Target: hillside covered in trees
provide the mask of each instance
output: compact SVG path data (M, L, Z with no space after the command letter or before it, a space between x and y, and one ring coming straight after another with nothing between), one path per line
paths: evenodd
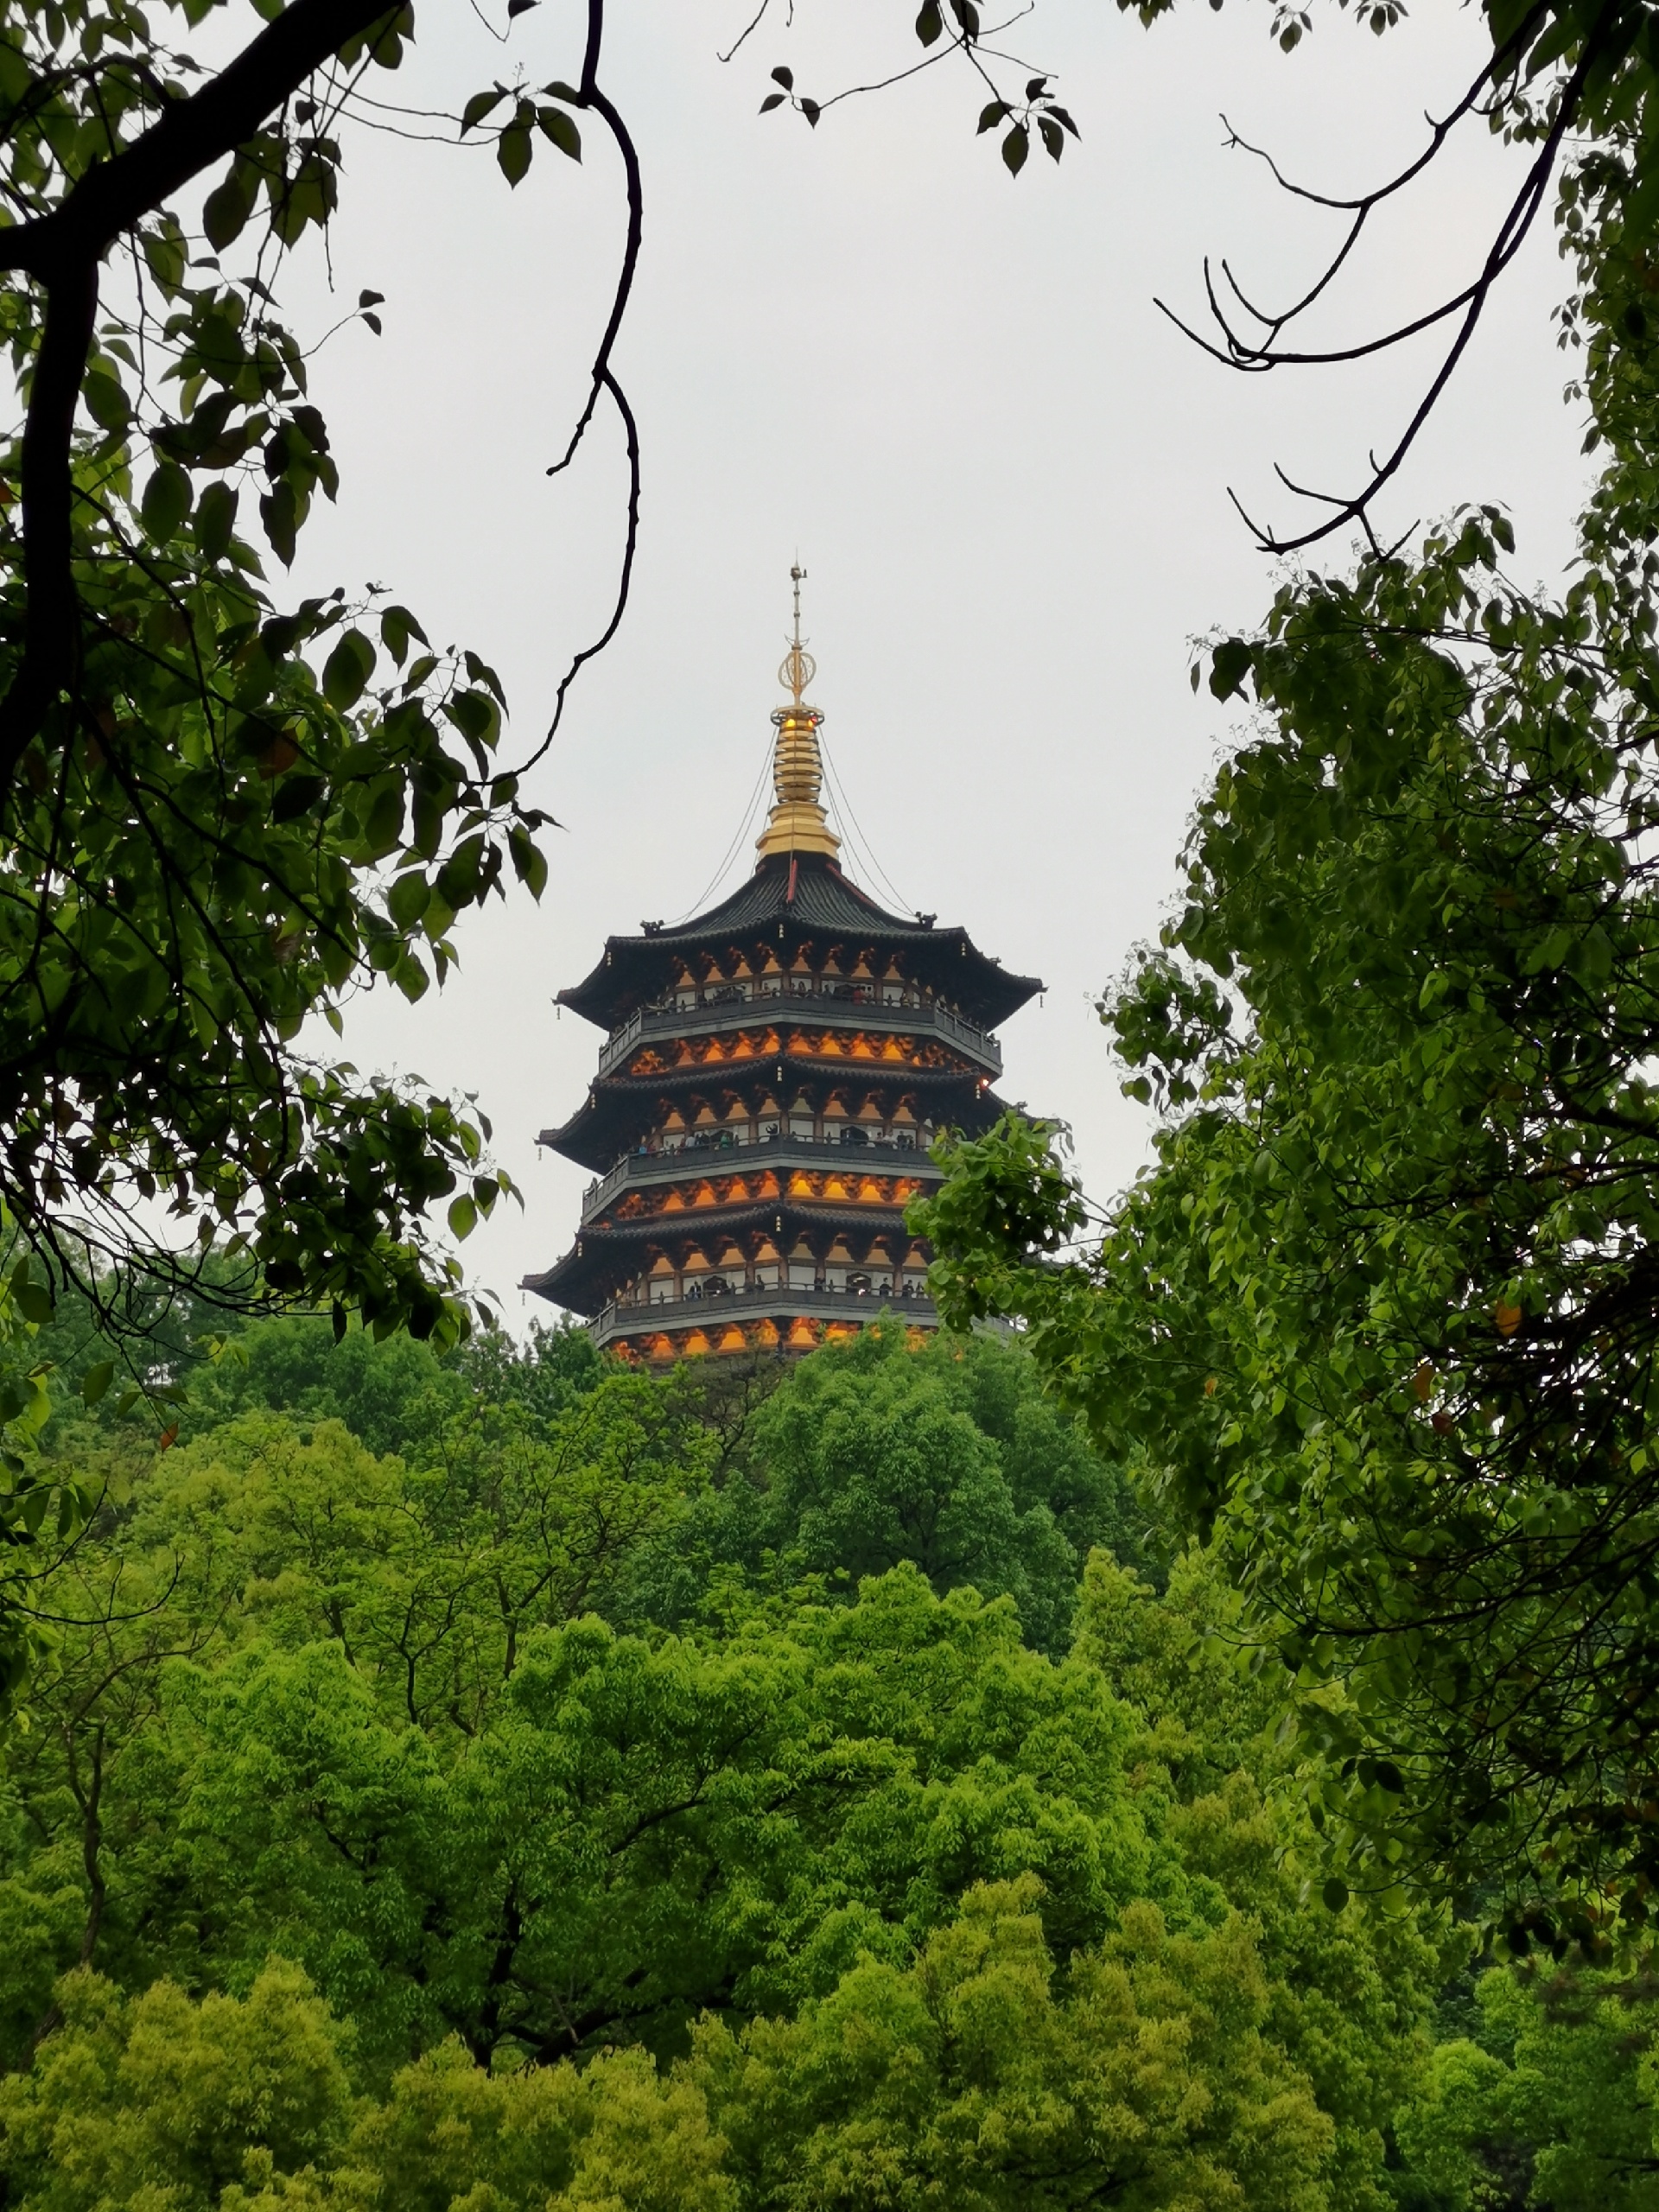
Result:
M97 1497L86 1533L41 1557L29 1599L48 1647L8 1730L0 1821L0 2164L6 2204L35 2212L628 2208L1239 2206L1269 2211L1657 2203L1654 1989L1605 1967L1496 1965L1452 1910L1327 1904L1306 1790L1278 1744L1274 1702L1213 1632L1231 1603L1201 1551L1177 1551L1004 1341L942 1338L918 1350L884 1326L771 1379L654 1377L604 1366L578 1334L451 1353L299 1318L255 1324L194 1377L168 1449L103 1399L48 1433L46 1448Z

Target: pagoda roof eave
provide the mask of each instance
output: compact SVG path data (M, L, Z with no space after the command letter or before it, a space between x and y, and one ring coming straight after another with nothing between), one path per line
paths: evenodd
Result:
M609 1268L632 1247L709 1231L729 1236L783 1219L785 1229L771 1232L786 1238L805 1228L906 1234L903 1207L850 1207L774 1199L730 1209L707 1209L585 1230L577 1243L545 1273L524 1278L518 1287L589 1318L607 1302L609 1292L594 1287L604 1281Z
M736 892L708 912L671 929L608 938L601 961L582 982L556 993L556 1001L608 1031L637 1006L668 989L678 958L737 938L772 932L780 924L801 938L852 938L921 955L925 966L950 975L955 996L982 1012L989 1027L1006 1019L1044 988L1039 979L1012 974L976 947L959 925L940 929L888 912L845 877L833 861L818 855L769 855Z
M745 1076L776 1067L775 1056L764 1058L668 1071L645 1077L609 1077L597 1080L577 1113L561 1127L540 1132L535 1141L595 1173L607 1173L618 1155L613 1132L618 1118L617 1109L628 1102L663 1097L676 1092L734 1089ZM987 1128L1009 1109L1005 1102L968 1071L944 1069L918 1069L874 1060L808 1060L785 1053L784 1065L798 1077L887 1084L902 1090L966 1093L974 1128ZM688 1177L700 1172L689 1165Z

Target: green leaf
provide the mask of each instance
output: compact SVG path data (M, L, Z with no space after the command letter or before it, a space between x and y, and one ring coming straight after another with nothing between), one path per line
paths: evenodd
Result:
M217 480L206 487L198 505L194 526L196 542L203 557L211 562L219 562L228 550L233 532L239 498L238 492Z
M1321 1897L1325 1906L1332 1914L1340 1914L1350 1902L1350 1891L1344 1882L1333 1876L1326 1879L1322 1887Z
M938 41L943 32L943 17L937 0L924 0L924 3L915 21L915 34L924 47L931 46Z
M190 478L185 470L171 461L164 461L154 471L146 486L141 505L142 519L152 543L162 546L174 537L190 512L194 496Z
M417 620L406 607L393 604L384 610L380 618L381 640L395 664L401 669L412 637L424 645L428 642L425 632Z
M530 835L521 825L514 824L508 830L507 841L511 858L518 880L524 883L535 899L540 899L548 879L548 863L545 856L535 844Z
M81 1379L80 1392L84 1403L89 1407L98 1404L108 1391L115 1371L113 1360L107 1359L95 1364L87 1370Z
M259 512L267 539L284 565L291 565L296 549L296 537L300 517L298 499L292 486L285 480L276 484L270 493L260 499Z
M430 979L423 964L416 956L410 952L406 954L392 970L392 981L411 1003L418 1001L429 987Z
M482 835L474 835L463 840L446 860L438 874L435 887L439 896L453 910L458 912L478 897L482 874L486 841Z
M229 175L207 197L203 208L203 228L215 251L222 251L241 233L252 211L253 198L244 180L240 162L234 164Z
M455 1198L448 1209L447 1220L451 1233L459 1240L464 1240L472 1231L477 1221L477 1207L471 1195L462 1193Z
M1253 664L1254 648L1241 639L1225 640L1213 653L1209 688L1217 699L1224 701L1241 693L1244 678Z
M161 228L143 231L141 246L149 274L165 296L172 299L181 286L186 272L187 255L184 245L169 217L163 217Z
M516 122L505 127L497 139L497 159L499 168L512 187L515 188L530 168L532 155L531 128Z
M121 384L111 372L101 367L90 370L83 382L82 395L89 413L100 427L110 432L124 432L131 420L131 409Z
M1025 164L1029 152L1029 135L1025 124L1017 124L1007 133L1001 143L1001 157L1011 175L1017 175Z
M417 925L429 904L431 895L430 884L423 871L413 870L400 875L394 882L387 898L387 912L399 929L407 931Z
M537 117L537 124L549 141L569 157L579 162L582 159L582 144L579 131L574 120L563 108L547 105L538 108Z
M462 135L474 128L508 96L505 87L498 86L493 89L475 94L468 99L463 110L460 128Z
M323 694L329 704L343 713L356 703L368 683L376 663L375 645L355 626L342 634L325 664L322 679Z
M327 778L313 773L289 775L279 785L271 807L272 820L279 824L292 821L314 809L325 795L328 788Z
M468 649L464 652L463 661L469 677L474 684L483 684L493 696L499 707L505 709L505 691L497 672L475 652Z

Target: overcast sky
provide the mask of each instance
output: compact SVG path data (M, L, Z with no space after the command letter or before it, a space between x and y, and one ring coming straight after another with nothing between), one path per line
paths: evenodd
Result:
M1196 316L1204 254L1225 255L1255 298L1280 300L1317 270L1336 219L1282 196L1258 162L1226 148L1221 111L1296 179L1337 195L1365 188L1411 156L1479 67L1482 18L1432 0L1381 41L1328 9L1293 56L1269 42L1266 5L1184 6L1149 33L1104 0L1043 0L1004 41L1055 77L1083 139L1013 181L973 125L984 94L954 65L824 115L755 114L777 62L818 98L913 60L910 0L798 0L791 29L783 0L729 66L718 60L753 10L741 0L613 0L603 81L630 123L645 168L645 253L616 364L638 412L645 457L642 535L632 601L617 641L582 677L533 796L555 814L550 887L463 925L461 972L415 1010L378 994L353 1010L346 1040L358 1061L478 1094L526 1199L468 1240L467 1267L523 1323L518 1280L568 1248L586 1173L533 1147L581 1102L601 1038L550 1000L592 966L607 934L685 912L711 886L767 754L797 552L827 748L870 847L908 907L931 910L1049 989L1005 1028L1006 1094L1071 1123L1090 1192L1107 1198L1146 1158L1146 1118L1122 1101L1090 999L1160 922L1188 810L1229 736L1229 717L1188 688L1191 639L1260 617L1275 580L1227 501L1228 485L1277 525L1293 519L1271 468L1344 490L1407 416L1437 357L1422 344L1367 366L1243 378L1205 359L1156 312L1154 293ZM512 194L486 153L360 134L352 140L331 261L339 300L384 291L384 338L352 326L328 342L313 372L342 471L341 499L308 529L296 581L308 589L385 582L442 641L470 644L501 671L514 715L509 747L535 741L566 658L603 623L621 541L621 438L603 413L575 471L553 480L606 311L624 219L620 168L591 119L581 168L546 148ZM1523 580L1558 578L1586 477L1548 314L1565 282L1548 229L1514 268L1387 512L1398 528L1466 500L1503 500L1515 517ZM1332 296L1318 335L1355 339L1467 279L1525 162L1473 124L1384 218ZM578 73L583 10L554 0L518 18L504 46L461 0L424 0L418 48L375 92L440 111L522 65L532 84ZM317 329L330 314L315 251L289 293Z

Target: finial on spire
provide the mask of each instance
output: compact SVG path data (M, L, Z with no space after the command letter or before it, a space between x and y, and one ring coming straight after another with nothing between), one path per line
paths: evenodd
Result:
M800 587L807 574L797 560L791 571L795 615L789 650L779 671L779 681L792 693L792 705L773 710L772 719L778 733L774 744L773 772L775 803L757 847L763 858L774 854L810 852L834 857L841 842L830 829L819 799L823 775L817 732L824 717L804 700L806 689L817 673L815 661L805 650L801 635Z
M816 673L816 662L804 649L800 631L801 608L800 587L807 574L797 561L791 571L793 590L794 610L793 632L789 652L779 671L780 682L793 693L795 708L798 713L804 709L804 692Z

